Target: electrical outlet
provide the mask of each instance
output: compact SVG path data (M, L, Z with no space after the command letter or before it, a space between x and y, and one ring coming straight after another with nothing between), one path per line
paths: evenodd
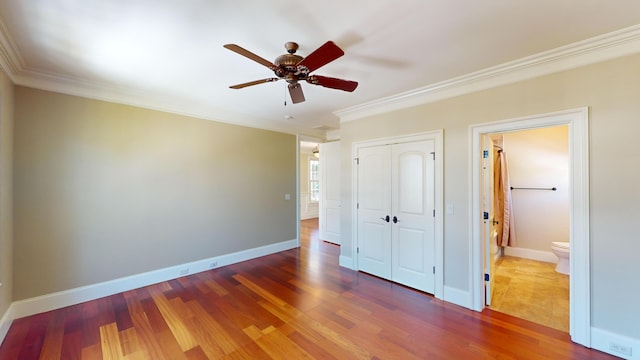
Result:
M182 276L187 275L189 273L189 269L187 268L185 269L181 269L179 273L181 277Z
M630 356L632 356L632 348L631 346L627 346L617 343L612 343L614 342L610 343L610 350L611 350L619 354Z
M210 270L211 269L216 268L218 264L216 260L215 262L211 262L209 265Z

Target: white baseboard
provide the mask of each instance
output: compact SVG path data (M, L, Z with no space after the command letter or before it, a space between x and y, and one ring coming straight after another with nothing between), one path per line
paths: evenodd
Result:
M470 292L447 286L444 286L443 291L443 300L469 309L473 310Z
M593 327L591 329L591 347L597 350L626 359L631 359L636 360L640 359L640 340L621 335L615 334L611 332Z
M354 262L352 257L349 257L341 255L339 257L339 264L342 268L343 267L353 270L357 270L354 265Z
M2 343L8 332L12 322L15 317L12 316L13 311L12 310L13 305L10 305L9 309L5 312L0 320L0 344Z
M636 360L640 359L640 340L631 338L606 331L598 328L592 327L591 330L591 347L597 350L626 359L631 359Z
M543 251L524 248L512 247L504 247L504 255L517 257L546 262L553 263L557 263L558 259L552 252L548 251Z
M299 246L298 240L294 239L274 244L192 262L117 279L27 299L13 302L0 321L0 344L6 335L13 320L19 318L36 314L108 296L118 293L193 274L279 252L288 250Z

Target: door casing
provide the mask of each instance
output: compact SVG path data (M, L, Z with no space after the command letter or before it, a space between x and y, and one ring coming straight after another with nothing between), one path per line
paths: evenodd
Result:
M574 109L495 122L470 125L469 130L470 171L471 177L469 205L470 212L469 223L470 232L469 245L471 249L470 256L469 282L471 286L471 308L477 311L484 309L484 269L485 247L483 241L481 221L482 213L481 165L482 135L494 133L525 130L529 129L562 125L567 125L569 129L570 176L570 334L572 341L590 348L591 339L590 332L590 266L589 237L589 150L588 107Z

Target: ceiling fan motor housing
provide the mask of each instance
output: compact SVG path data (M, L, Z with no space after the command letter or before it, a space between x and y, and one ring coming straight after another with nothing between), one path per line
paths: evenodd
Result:
M276 58L274 64L278 67L274 71L275 75L279 77L284 77L287 81L291 80L295 81L305 79L309 72L307 67L306 72L304 71L304 66L300 67L296 65L305 58L301 56L291 53L281 55Z

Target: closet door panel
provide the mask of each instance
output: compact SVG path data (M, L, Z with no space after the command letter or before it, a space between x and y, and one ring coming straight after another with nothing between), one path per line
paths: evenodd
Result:
M431 139L417 142L392 145L392 212L396 221L392 226L392 280L417 289L431 293L434 293L435 279L433 271L435 260L435 227L434 210L435 206L434 187L434 162L433 157L434 143Z
M360 149L358 154L359 162L357 175L358 187L357 195L358 209L358 269L386 279L391 279L391 222L386 220L387 216L391 217L391 197L390 188L391 184L390 165L390 148L386 145Z

